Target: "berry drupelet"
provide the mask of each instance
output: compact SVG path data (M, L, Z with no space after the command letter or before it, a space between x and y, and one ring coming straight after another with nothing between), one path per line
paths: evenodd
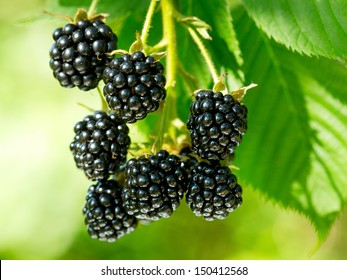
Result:
M229 213L233 211L241 205L242 201L242 188L237 182L236 175L232 174L229 168L221 165L217 162L200 162L192 171L192 177L187 187L186 200L187 203L196 216L203 216L206 220L211 221L215 219L223 219L227 217Z
M75 134L74 141L70 144L70 148L73 154L77 167L84 171L88 179L93 180L99 180L106 179L111 175L118 171L120 165L125 163L128 149L131 141L128 135L129 129L126 124L121 121L114 113L109 114L109 115L102 111L95 111L93 115L89 115L75 125L74 130Z
M126 179L122 194L124 207L128 214L133 215L139 219L144 220L157 220L162 217L168 218L179 205L184 193L185 186L187 183L187 175L184 169L181 168L179 158L174 155L170 155L167 151L161 150L156 155L152 155L148 157L143 156L131 159L127 163L125 173Z
M228 94L224 95L220 92L214 92L210 90L200 90L196 95L196 100L190 105L190 114L187 123L187 127L190 132L192 146L192 150L200 157L207 160L223 160L233 153L237 146L241 143L242 137L247 129L247 107L234 99L232 95Z
M103 241L113 242L126 234L131 233L137 226L137 218L126 213L123 207L121 196L121 192L122 188L116 180L109 180L107 181L99 181L95 184L89 187L86 197L86 202L83 208L83 212L89 235L93 238Z
M109 106L113 110L119 115L124 122L133 123L146 117L148 113L156 111L159 107L160 102L165 99L166 95L165 85L166 80L163 74L163 66L160 62L155 60L152 56L145 56L144 52L139 51L132 54L124 54L120 57L113 59L105 69L103 75L103 79L105 83L103 90L104 95Z
M50 50L50 66L53 71L53 75L59 82L61 86L71 88L76 86L82 90L87 91L96 87L102 78L102 74L106 65L113 57L106 54L117 48L117 37L112 31L110 27L100 20L91 21L83 18L75 23L69 23L62 27L55 29L52 35L55 42L54 42Z

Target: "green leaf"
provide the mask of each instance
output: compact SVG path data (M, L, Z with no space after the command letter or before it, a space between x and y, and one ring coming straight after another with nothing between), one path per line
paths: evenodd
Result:
M347 57L347 2L344 0L324 0L320 1L316 0L311 1L293 0L242 0L248 12L260 28L265 31L267 35L273 38L287 47L301 53L309 55L320 55L334 58L339 57Z
M347 76L347 66L337 61L324 58L311 58L289 51L281 45L271 40L257 28L255 24L247 15L244 9L240 8L233 11L237 34L244 57L244 69L247 83L253 82L259 85L246 96L244 102L249 108L249 128L243 142L237 151L236 165L240 167L239 174L242 180L249 183L267 197L279 204L304 214L313 224L321 241L327 237L332 225L347 203L347 175L345 171L347 164L347 89L345 83Z

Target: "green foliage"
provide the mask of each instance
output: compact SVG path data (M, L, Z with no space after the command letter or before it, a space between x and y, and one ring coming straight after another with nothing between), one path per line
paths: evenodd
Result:
M244 5L251 16L260 28L265 31L267 35L274 38L275 40L296 51L308 55L320 55L334 58L343 57L347 58L347 3L343 0L324 0L320 1L316 0L309 1L295 0L285 0L281 1L275 0L260 1L256 0L243 0Z
M344 82L347 76L347 67L341 62L324 58L309 58L292 52L265 36L255 25L241 7L233 12L237 33L245 60L244 69L247 82L254 81L260 85L246 101L250 114L250 132L238 153L237 162L240 167L240 174L244 179L276 202L305 214L313 223L320 239L325 239L333 222L342 211L347 199L347 175L344 171L347 161L346 125L347 121L347 97Z
M274 256L282 257L272 238L286 233L272 228L276 217L283 217L281 230L297 218L290 216L294 211L306 217L307 224L312 223L320 242L326 239L333 225L344 209L347 198L347 175L345 171L347 164L347 66L345 61L347 40L347 5L344 0L333 1L265 0L243 0L242 4L235 0L173 0L175 11L177 69L176 84L170 89L169 110L161 110L130 126L132 142L149 146L160 132L183 138L188 136L187 129L172 125L177 117L185 124L194 90L213 87L214 81L203 55L186 27L195 28L219 75L228 73L225 79L229 92L255 82L259 87L251 89L243 101L249 109L249 128L232 164L239 168L235 172L244 189L244 204L225 220L208 223L193 216L184 201L171 218L141 227L132 234L121 239L113 246L90 239L85 230L77 201L82 205L88 184L74 167L67 147L72 135L65 134L75 121L71 115L84 112L82 107L75 109L74 101L88 104L92 109L100 109L100 99L97 92L90 94L73 89L74 95L60 95L69 90L62 89L55 101L46 92L44 99L37 95L40 89L58 86L49 73L42 84L35 87L31 97L44 114L35 118L35 124L47 116L45 111L55 112L45 127L59 143L49 160L52 171L35 173L34 165L24 172L24 179L30 183L32 173L41 174L37 181L45 184L36 190L45 196L41 201L39 196L32 197L29 188L24 192L2 193L2 197L11 197L2 204L14 213L15 220L25 219L26 223L6 227L7 244L1 253L11 257L26 256L73 258L80 256L91 259L102 258L177 259L268 258ZM108 13L107 22L118 35L120 49L128 50L136 38L134 32L141 31L150 1L98 0L97 13ZM147 50L166 51L168 46L161 41L164 36L160 0L154 13L147 43ZM44 9L73 17L78 7L88 10L91 0L49 0ZM22 217L20 208L14 210L15 201L25 208L29 196L36 206L28 212L36 223ZM62 172L69 174L60 181L62 189L52 188L51 178L59 177ZM14 95L7 94L4 110L10 110ZM49 72L47 53L35 55L44 60L45 72ZM30 157L31 162L43 165L46 160L42 152L41 158ZM272 208L261 198L266 198L286 211L281 212L279 207ZM31 113L23 109L16 121ZM51 126L52 119L55 124L63 123L59 131ZM20 241L10 245L11 232L16 232L13 238ZM56 26L64 26L64 19L55 19ZM14 86L17 92L27 92L19 84ZM46 211L41 210L51 204L60 206ZM40 246L49 248L45 254L39 254ZM162 121L165 111L168 119L166 128ZM19 168L17 162L9 161L14 170ZM26 238L37 237L36 242L27 242ZM22 248L22 253L14 253L17 245ZM9 68L8 78L17 74ZM38 230L47 221L46 231ZM20 184L20 177L15 175L15 184ZM161 62L168 64L169 57L164 57ZM61 110L65 110L70 113L61 117ZM285 237L289 251L292 243ZM62 171L57 160L65 163ZM292 248L298 248L303 243L298 242ZM45 25L41 15L39 25ZM53 241L57 246L48 246ZM251 254L254 247L259 250ZM62 228L60 233L55 224ZM167 144L173 144L164 138Z
M347 180L347 176L343 168L347 164L346 105L347 100L346 89L343 82L347 76L347 66L341 62L326 58L312 58L294 53L290 49L309 55L323 55L329 57L342 57L346 55L345 16L347 12L347 6L340 1L262 1L243 0L250 17L241 6L233 5L228 0L210 1L175 1L176 17L177 53L179 61L179 73L173 93L175 97L169 101L178 103L165 105L177 109L170 118L180 117L182 122L186 122L193 92L200 88L212 88L213 84L212 77L198 48L190 36L187 27L196 29L213 61L219 74L228 73L227 81L230 91L253 82L260 85L244 101L249 109L249 129L244 142L237 151L236 164L240 169L238 173L240 180L249 184L276 203L304 214L313 224L318 234L319 240L326 238L334 221L342 211L347 199L347 189L344 184ZM110 12L108 20L119 33L120 43L126 42L125 50L135 39L135 31L141 29L145 11L150 1L141 1L142 5L134 5L134 2L114 1L99 1L98 12ZM148 142L160 127L160 119L163 113L159 112L133 126L143 136L142 142ZM164 37L158 8L149 34L150 42L154 45ZM88 6L88 1L61 1L60 6L68 7ZM187 130L179 131L174 135L187 134ZM269 36L288 47L286 48L268 37ZM257 27L254 21L265 31L267 36ZM134 20L134 13L139 15Z

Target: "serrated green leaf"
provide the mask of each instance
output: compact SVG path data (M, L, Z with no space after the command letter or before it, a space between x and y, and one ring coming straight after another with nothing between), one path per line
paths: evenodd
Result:
M344 0L325 0L321 1L315 0L310 1L292 0L285 0L281 1L275 0L243 0L245 7L258 26L266 32L266 34L273 38L287 47L301 53L309 55L319 55L336 58L337 57L347 57L347 2Z
M347 66L337 61L326 59L309 58L289 51L266 36L261 32L247 15L243 8L233 11L236 29L242 51L245 55L244 69L247 81L259 84L244 100L249 110L249 130L237 152L236 165L240 167L239 176L269 198L279 204L304 214L313 224L321 241L327 237L332 225L347 203L347 175L345 171L347 164L347 90L344 82L347 77Z

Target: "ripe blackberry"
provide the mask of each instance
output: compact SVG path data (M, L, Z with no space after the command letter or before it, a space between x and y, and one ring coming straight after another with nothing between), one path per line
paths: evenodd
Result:
M196 100L190 105L190 114L187 123L188 130L189 128L192 145L192 150L203 159L212 160L224 160L229 154L233 153L242 140L242 136L247 130L247 107L233 98L230 94L224 95L220 92L214 92L210 90L200 90L196 95Z
M83 208L83 212L89 235L93 238L103 241L113 242L115 241L124 235L132 232L137 227L137 218L126 213L122 204L121 193L122 189L118 182L114 180L109 180L107 181L98 181L95 185L91 185L88 190L86 197L86 202Z
M101 79L105 64L110 61L112 57L106 54L117 48L117 37L112 31L110 27L100 20L91 21L84 19L73 23L69 23L62 27L55 29L52 35L55 42L54 42L50 50L50 66L53 71L53 75L59 82L61 86L71 88L76 86L82 90L87 91L96 87Z
M103 75L103 79L105 83L103 90L104 95L109 106L113 110L119 115L124 122L133 123L146 117L148 113L156 111L159 107L160 102L165 99L166 95L165 85L166 80L163 74L163 65L157 61L150 55L146 57L143 52L138 51L131 54L124 54L118 58L114 58L105 69Z
M83 170L88 178L91 180L99 180L106 179L117 171L120 165L125 163L128 149L130 145L129 129L113 112L109 115L102 111L97 111L92 115L88 115L81 121L76 123L74 130L75 134L74 141L70 144L70 148L73 154L77 167Z
M236 175L232 174L229 168L222 166L217 162L213 162L209 163L205 162L201 162L192 170L192 177L187 187L186 200L187 203L196 216L203 216L206 220L211 221L215 219L223 219L227 217L229 213L233 211L241 205L242 201L242 188L237 182Z
M144 220L157 220L162 217L168 218L179 205L184 193L184 186L187 182L187 177L186 173L180 166L180 161L178 157L174 155L170 155L167 151L161 150L156 155L152 155L148 157L142 156L137 159L130 159L127 163L125 173L126 179L122 194L124 207L128 214L133 215L139 219Z

